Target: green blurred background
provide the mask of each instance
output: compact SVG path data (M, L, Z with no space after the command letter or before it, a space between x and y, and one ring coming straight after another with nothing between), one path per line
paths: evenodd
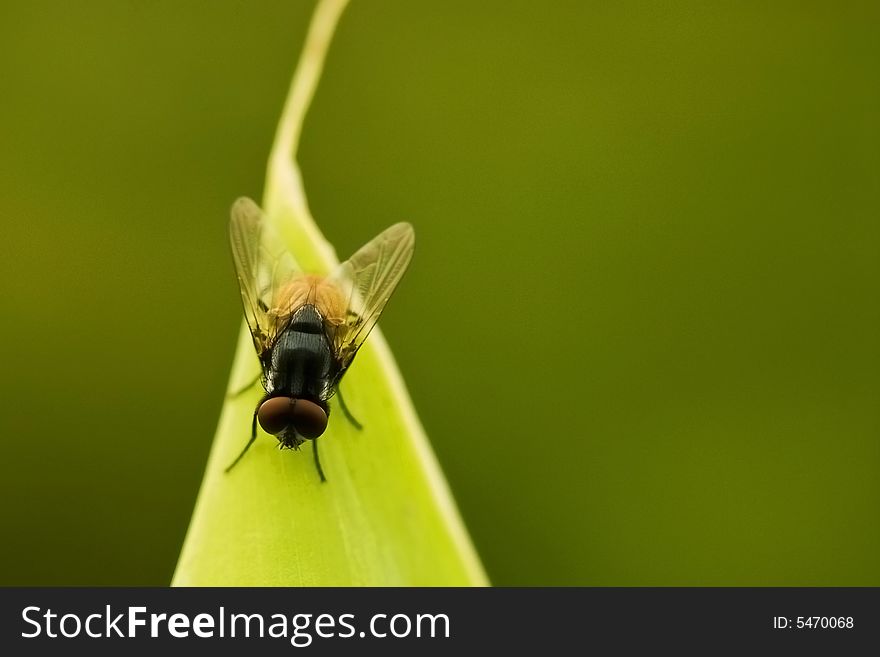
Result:
M488 572L498 585L880 585L880 392L878 324L880 172L878 3L355 2L344 16L302 139L301 161L314 215L342 256L393 221L413 221L420 239L414 265L382 323ZM0 470L0 584L167 584L193 507L225 388L241 314L224 233L229 205L238 194L260 198L266 157L312 7L306 2L4 3L0 20L0 206L2 213L0 361L3 365Z

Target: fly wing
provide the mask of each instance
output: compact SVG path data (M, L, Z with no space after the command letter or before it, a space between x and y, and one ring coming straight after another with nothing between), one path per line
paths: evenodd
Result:
M245 317L251 332L256 350L261 360L273 344L287 317L285 312L279 312L279 298L300 270L290 252L285 248L281 239L266 220L260 208L250 199L243 197L236 200L232 207L229 228L229 237L235 269L241 293Z
M387 229L359 250L348 260L344 262L330 275L329 279L341 293L345 309L344 317L340 318L341 322L332 332L334 348L343 373L378 320L393 292L407 269L413 254L415 239L413 227L408 223L397 223Z

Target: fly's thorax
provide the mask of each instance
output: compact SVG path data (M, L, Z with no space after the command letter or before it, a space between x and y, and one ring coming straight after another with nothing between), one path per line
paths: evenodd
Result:
M324 317L314 304L306 304L295 311L273 346L267 373L267 389L271 395L281 393L296 398L328 399L338 367L326 330Z

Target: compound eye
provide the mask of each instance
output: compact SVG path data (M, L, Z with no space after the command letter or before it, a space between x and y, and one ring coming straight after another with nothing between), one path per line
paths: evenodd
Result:
M260 425L266 433L276 435L280 433L293 423L294 414L293 412L295 399L287 397L275 397L264 402L260 407L258 411L258 420Z
M317 438L325 432L328 421L327 414L320 406L308 400L285 397L274 397L263 403L258 410L258 421L263 430L272 435L277 435L292 426L298 434L304 438L311 439Z
M300 399L296 401L293 410L293 424L298 434L307 439L313 439L322 435L326 429L328 422L328 418L326 413L322 407L308 400Z

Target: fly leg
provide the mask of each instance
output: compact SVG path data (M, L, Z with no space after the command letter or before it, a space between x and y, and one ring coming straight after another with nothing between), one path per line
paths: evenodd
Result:
M248 450L251 445L255 440L257 435L257 416L260 405L257 405L254 411L252 423L252 430L251 437L242 451L238 456L224 471L224 473L228 473L242 458Z
M240 396L255 386L259 381L261 377L261 374L258 374L253 380L243 387L233 392L227 394L227 398L234 399Z
M324 483L326 482L326 478L323 471L320 461L318 449L318 442L317 438L312 440L313 448L314 462L320 478L321 482Z
M360 431L363 427L361 423L355 419L349 410L344 401L342 394L341 389L337 389L337 395L340 405L341 410L349 422L354 426L356 430Z

